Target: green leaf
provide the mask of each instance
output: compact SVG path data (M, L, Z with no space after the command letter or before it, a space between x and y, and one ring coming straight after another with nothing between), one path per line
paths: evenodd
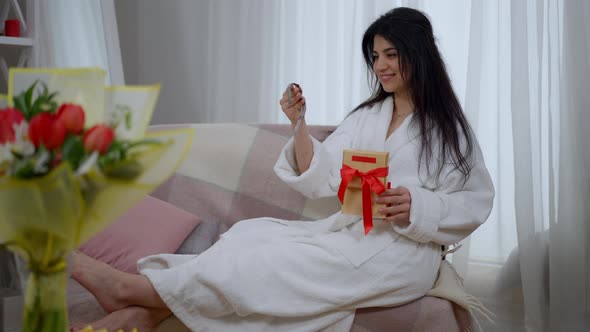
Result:
M14 103L16 108L19 109L27 120L27 121L30 120L31 117L29 113L28 109L24 103L23 97L21 96L14 98Z
M57 97L58 92L56 92L49 94L47 97L48 100L53 100L53 97L54 99L56 95Z
M17 159L23 159L24 157L25 156L20 153L16 151L12 150L10 151L14 158Z
M35 177L34 166L34 162L30 159L25 159L27 160L18 161L12 166L14 166L13 173L16 178L25 179Z
M82 140L81 138L77 136L69 135L66 139L62 147L62 159L70 163L73 170L77 170L80 165L81 160L85 157L85 151L83 147Z
M53 100L57 94L57 92L49 93L48 87L44 82L37 80L25 91L14 98L15 107L21 111L27 120L29 120L39 113L44 112L55 113L58 106L57 102ZM42 91L34 98L34 93L38 83L42 86Z
M39 111L41 106L40 106L43 101L42 98L37 98L33 105L32 106L30 110L31 118L35 116L37 114L41 112Z
M120 162L110 165L106 166L103 170L104 174L108 177L121 179L124 180L132 180L136 178L140 175L143 170L142 165L138 161L134 160L125 160L127 161Z
M52 113L50 114L55 114L55 113L57 109L57 105L55 102L51 102L43 101L44 102L40 103L38 109L35 109L34 112L36 114L43 112Z
M137 141L129 144L129 149L145 145L160 145L163 143L159 140L155 139L142 139L144 140Z
M125 112L125 125L127 130L131 129L132 123L132 113L130 111L126 111L128 112Z
M25 93L25 100L24 100L26 105L29 106L32 104L32 97L36 86L39 81L37 79L29 88Z
M110 165L119 162L124 159L124 151L122 150L112 150L99 157L98 161L98 165L102 168L108 167Z

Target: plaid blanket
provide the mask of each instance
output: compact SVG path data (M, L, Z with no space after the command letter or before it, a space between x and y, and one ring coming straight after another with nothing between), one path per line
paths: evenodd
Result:
M272 217L290 220L313 220L327 217L341 209L337 197L321 199L308 199L285 184L274 174L273 167L282 148L292 134L290 126L282 125L211 124L194 125L196 132L192 147L185 161L174 176L155 191L154 196L167 201L206 220L220 224L220 234L238 221L258 217ZM322 142L335 128L326 126L311 126L311 134ZM151 130L163 130L171 126L154 126Z

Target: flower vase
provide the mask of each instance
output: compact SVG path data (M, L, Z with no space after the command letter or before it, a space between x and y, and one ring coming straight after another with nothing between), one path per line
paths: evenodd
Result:
M68 329L68 320L66 298L67 274L64 263L64 268L53 271L41 271L32 269L29 274L26 291L24 307L24 313L23 332L66 332Z

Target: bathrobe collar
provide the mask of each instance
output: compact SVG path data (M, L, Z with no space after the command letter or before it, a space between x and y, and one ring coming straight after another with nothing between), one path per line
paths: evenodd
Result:
M376 104L366 110L366 124L363 128L376 128L371 133L364 130L357 143L354 148L363 150L382 151L389 151L391 155L415 138L419 136L419 129L415 126L411 124L414 114L410 114L396 130L388 137L386 137L393 114L393 97L388 97L381 103Z

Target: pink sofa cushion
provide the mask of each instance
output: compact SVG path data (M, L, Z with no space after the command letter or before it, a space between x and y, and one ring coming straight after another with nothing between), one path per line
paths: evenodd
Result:
M149 255L165 253L174 253L180 246L186 238L200 222L199 218L171 204L153 197L148 196L132 208L124 215L114 222L103 231L81 246L79 250L89 256L104 262L122 271L133 273L138 273L136 263L138 259Z

